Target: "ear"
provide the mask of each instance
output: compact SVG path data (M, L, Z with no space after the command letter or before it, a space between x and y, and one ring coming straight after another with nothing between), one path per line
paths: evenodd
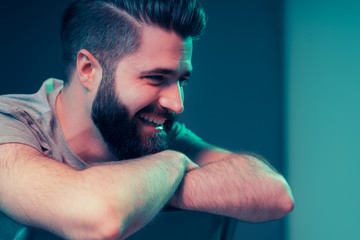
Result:
M82 86L89 91L93 91L95 87L97 78L101 78L102 74L102 69L99 63L95 57L88 51L84 49L82 49L77 53L76 72L79 80Z

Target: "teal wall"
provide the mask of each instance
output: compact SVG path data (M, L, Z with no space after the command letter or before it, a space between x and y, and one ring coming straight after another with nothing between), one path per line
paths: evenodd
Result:
M282 11L282 0L221 0L200 0L208 14L209 19L205 35L195 44L193 61L194 69L191 81L185 90L185 111L182 118L187 125L204 139L214 144L236 151L249 151L258 153L268 159L279 171L283 172L282 106L283 98L282 89L283 83L282 66L283 62ZM279 220L266 223L254 224L238 222L234 240L283 240L284 220Z
M287 130L287 154L289 180L292 187L295 199L295 210L290 215L287 239L292 240L334 240L342 239L346 240L359 239L360 233L360 224L359 220L360 210L360 190L358 186L360 182L360 159L359 155L360 141L360 1L342 0L332 0L328 1L316 0L286 0L285 17L285 63Z

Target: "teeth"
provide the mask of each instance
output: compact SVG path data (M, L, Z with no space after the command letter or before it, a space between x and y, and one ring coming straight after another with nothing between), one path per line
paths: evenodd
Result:
M159 130L163 130L163 128L164 130L163 125L159 125L161 126L157 126L155 129Z
M158 120L151 118L147 116L141 116L141 118L150 123L151 123L155 125L159 125L156 127L162 127L162 125L163 125L165 121L163 120Z
M150 118L146 116L142 116L143 119L151 123L153 123L157 125L161 125L166 121L160 120L158 120Z

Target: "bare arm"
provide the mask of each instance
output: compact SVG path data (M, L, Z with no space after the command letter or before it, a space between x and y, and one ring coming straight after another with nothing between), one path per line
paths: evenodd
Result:
M21 223L47 230L68 239L119 239L123 239L141 228L151 220L171 197L180 183L189 164L189 160L182 154L172 151L166 151L139 159L104 165L94 166L82 171L78 171L54 160L47 158L36 150L28 146L20 144L2 144L0 148L0 210Z
M186 174L183 184L179 188L170 202L171 205L183 209L202 211L233 217L243 221L254 222L261 222L276 219L282 217L292 210L293 206L293 199L290 188L284 178L279 174L267 163L253 156L244 154L235 154L227 151L212 147L207 144L203 143L198 145L198 152L193 152L191 157L202 166L202 167Z

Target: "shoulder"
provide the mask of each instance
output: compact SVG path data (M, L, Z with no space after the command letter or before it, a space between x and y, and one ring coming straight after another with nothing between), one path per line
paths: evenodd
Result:
M12 118L24 123L39 122L39 123L44 122L51 119L55 108L55 101L58 94L61 90L63 86L62 81L51 78L45 81L37 92L33 94L12 94L4 95L0 96L0 115L5 115L9 118L6 119Z
M46 146L41 146L51 133L52 121L54 116L53 111L55 104L55 99L62 86L61 82L53 79L49 79L43 83L39 91L33 94L9 94L0 96L0 143L15 142L23 143L34 147L39 150ZM49 92L49 87L53 89Z
M56 102L55 101L56 96L62 88L62 82L58 80L54 79L47 79L42 85L40 89L36 93L32 94L12 94L4 95L0 96L0 113L10 115L15 117L20 116L25 112L30 115L34 116L37 115L41 115L47 112L51 111L52 102Z

